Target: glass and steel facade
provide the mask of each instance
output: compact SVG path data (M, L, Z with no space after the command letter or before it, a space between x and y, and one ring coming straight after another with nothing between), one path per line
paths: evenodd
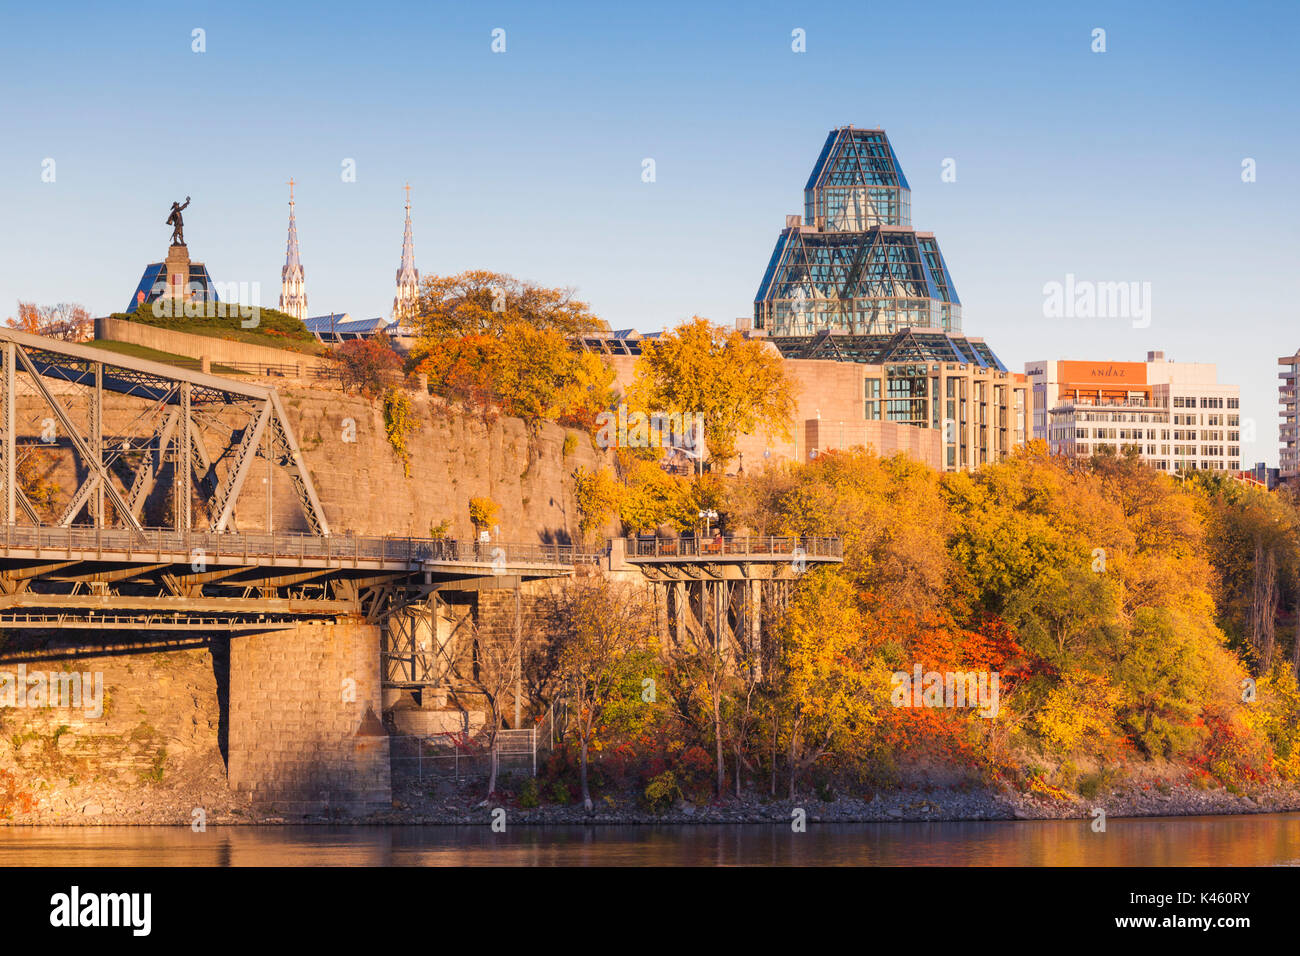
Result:
M789 216L765 272L755 301L754 328L775 336L804 336L828 329L865 334L891 333L908 327L960 332L962 307L934 234L914 231L911 224L911 190L884 131L844 127L830 132L805 188L804 217Z
M168 278L166 262L152 263L147 266L137 287L124 311L126 313L134 313L139 305L150 305L168 292L167 283ZM190 262L186 292L192 292L192 301L210 302L215 303L221 301L204 263ZM140 300L140 294L144 295L143 303Z

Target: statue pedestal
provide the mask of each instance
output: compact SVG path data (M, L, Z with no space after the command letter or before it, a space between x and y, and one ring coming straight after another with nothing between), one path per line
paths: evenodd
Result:
M167 289L165 296L184 302L188 296L187 286L190 280L190 259L187 247L183 244L170 246L165 262Z

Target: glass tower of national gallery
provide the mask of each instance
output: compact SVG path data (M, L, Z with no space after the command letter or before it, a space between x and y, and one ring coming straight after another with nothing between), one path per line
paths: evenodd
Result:
M789 216L765 272L755 301L754 328L774 337L811 336L829 330L856 335L889 335L906 328L961 333L961 305L935 235L911 228L911 189L884 130L847 127L831 130L804 189L804 216Z

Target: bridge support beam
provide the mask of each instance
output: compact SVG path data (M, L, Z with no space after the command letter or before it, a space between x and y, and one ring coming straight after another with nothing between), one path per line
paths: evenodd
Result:
M379 627L346 619L333 623L300 623L293 629L233 636L230 640L228 728L228 773L231 789L252 794L256 804L288 816L331 814L353 816L391 809L389 738L381 722Z

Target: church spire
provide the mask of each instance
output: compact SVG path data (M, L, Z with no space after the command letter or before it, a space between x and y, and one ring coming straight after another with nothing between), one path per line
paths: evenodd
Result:
M294 210L295 203L293 189L295 180L291 179L288 183L290 187L290 210L286 258L286 262L282 270L282 289L278 306L279 310L302 320L307 319L307 302L305 290L305 274L301 262Z
M410 184L405 185L406 195L406 214L401 263L396 275L397 292L393 304L393 321L400 323L409 318L418 294L419 273L415 266L412 227L410 212Z

